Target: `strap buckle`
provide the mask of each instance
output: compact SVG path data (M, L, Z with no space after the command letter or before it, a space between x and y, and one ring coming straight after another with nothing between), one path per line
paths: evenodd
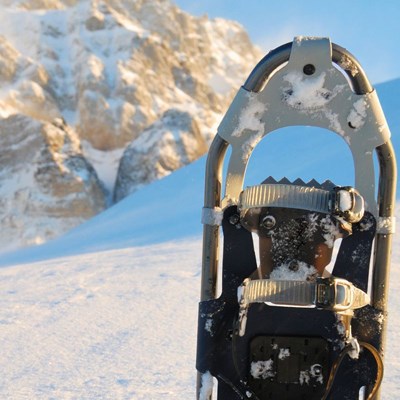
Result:
M316 308L331 310L335 312L343 312L360 308L370 303L370 298L368 294L357 288L350 282L344 279L336 278L317 278L316 283L316 291L315 304Z
M315 282L303 281L296 281L261 279L252 280L248 278L238 288L239 316L238 320L239 332L239 336L243 336L246 328L247 314L249 306L253 303L265 303L270 306L281 307L290 307L313 308L320 310L326 310L335 312L338 314L351 316L354 309L362 308L370 303L370 298L368 294L354 286L352 283L344 279L333 277L326 278L318 277Z
M346 222L353 223L357 223L363 218L365 210L365 203L363 198L357 190L349 186L343 187L335 187L332 192L331 206L333 215L343 218Z

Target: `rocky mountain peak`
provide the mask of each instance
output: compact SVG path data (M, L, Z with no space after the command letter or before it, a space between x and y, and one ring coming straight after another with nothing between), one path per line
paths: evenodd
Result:
M112 198L119 199L143 185L168 173L190 162L204 153L224 110L260 55L239 24L219 19L211 20L206 17L194 17L182 11L169 0L0 0L2 23L0 27L0 115L1 137L13 134L13 128L39 139L33 142L52 159L63 158L65 148L43 138L43 132L54 127L76 141L74 151L84 162L89 175L97 181L96 185L82 186L79 196L89 195L90 191L104 192L102 201L93 205L92 212L83 213L81 220L100 211ZM47 226L48 234L38 236L46 238L60 234L71 227L72 223L63 224L63 216L52 214L58 225L57 231L44 221L42 214L38 213L37 218L31 213L32 230L36 225ZM58 176L66 176L64 169L54 166L54 172L46 178L49 186L59 187ZM17 181L28 165L21 161L13 167L13 180ZM29 183L29 192L32 199L43 189ZM3 181L4 193L15 193L16 188ZM65 202L64 215L77 213L71 207L71 203ZM0 156L2 170L8 170L7 157ZM142 167L142 172L128 178L127 172ZM12 238L18 242L22 233L15 229ZM43 181L44 170L40 168L36 179ZM80 167L75 163L69 170L77 174ZM56 127L54 121L65 121L63 127ZM70 181L72 193L76 193L77 187ZM31 169L36 170L37 165L32 161ZM71 165L65 159L62 165ZM179 128L180 117L183 125Z

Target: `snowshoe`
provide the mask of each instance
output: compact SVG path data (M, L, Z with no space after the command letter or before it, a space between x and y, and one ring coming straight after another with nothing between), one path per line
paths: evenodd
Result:
M394 212L396 165L388 127L376 93L356 59L346 50L323 38L300 37L266 55L255 68L236 96L221 123L209 151L206 170L205 201L202 219L204 225L201 300L199 306L197 360L198 379L197 398L225 400L248 399L260 400L379 399L379 388L383 374L391 237L394 230ZM329 181L324 183L267 179L258 186L243 188L246 167L253 150L261 139L273 131L286 126L314 126L333 131L346 141L354 158L355 180L352 186L339 187ZM379 184L375 192L373 152L379 160ZM226 174L222 167L228 145L231 149ZM223 232L222 262L219 267L220 225ZM335 241L340 242L335 262L331 258ZM258 238L259 262L255 254L253 237ZM221 277L222 292L217 296L217 276ZM332 260L333 266L329 273L327 266Z

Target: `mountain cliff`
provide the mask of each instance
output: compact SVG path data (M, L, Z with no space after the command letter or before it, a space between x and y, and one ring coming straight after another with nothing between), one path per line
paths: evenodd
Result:
M168 0L0 0L0 16L3 22L0 28L0 133L3 145L0 149L2 201L13 205L0 211L0 224L3 236L1 245L36 243L58 235L72 227L144 185L199 157L204 153L224 110L260 55L241 26L234 22L187 15ZM50 146L48 131L74 145L67 151L64 146ZM50 160L45 171L41 167L45 158ZM58 212L46 211L55 208L50 204L57 204ZM46 196L42 197L44 181L46 186ZM77 208L76 199L83 203Z

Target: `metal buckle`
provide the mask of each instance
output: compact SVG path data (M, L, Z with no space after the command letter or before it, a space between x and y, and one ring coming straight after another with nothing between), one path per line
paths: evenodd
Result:
M316 307L320 309L326 309L338 312L342 312L351 309L354 301L354 288L352 284L346 280L337 278L317 278L316 283Z
M332 192L331 202L332 210L333 215L339 216L349 223L356 223L360 221L364 216L365 208L364 200L357 190L349 186L343 187L335 187Z

